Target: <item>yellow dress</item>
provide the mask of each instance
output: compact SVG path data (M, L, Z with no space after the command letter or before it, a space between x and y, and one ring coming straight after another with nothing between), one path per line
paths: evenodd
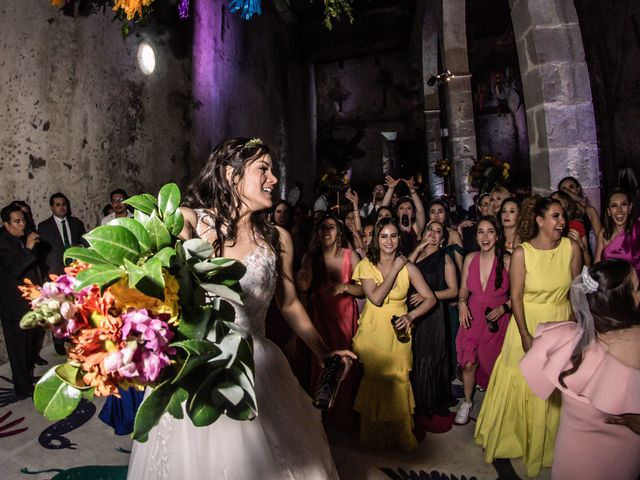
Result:
M394 314L399 316L407 312L406 298L410 283L408 270L405 266L398 274L394 285L381 306L377 307L367 299L359 320L358 330L353 340L353 350L358 356L364 367L364 374L356 397L354 409L361 414L360 439L365 446L377 449L399 446L405 450L413 450L417 448L417 443L412 431L413 424L412 417L415 405L409 377L412 364L411 342L401 343L397 340L390 319ZM383 281L382 273L366 258L357 265L352 278L358 283L363 279L373 279L379 286Z
M560 415L560 396L557 391L545 401L536 396L527 385L519 368L524 353L515 319L512 315L501 352L495 364L476 426L475 441L485 449L485 460L490 463L496 458L517 458L522 457L527 469L527 475L531 477L538 475L541 467L551 467L555 441ZM550 250L538 250L527 242L523 243L526 274L523 299L526 323L529 332L533 335L538 324L568 320L571 312L568 294L572 279L571 274L572 247L569 238L562 238L559 246Z

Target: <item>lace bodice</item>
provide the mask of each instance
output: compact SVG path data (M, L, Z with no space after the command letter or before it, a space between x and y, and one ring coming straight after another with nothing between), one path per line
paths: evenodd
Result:
M247 269L245 274L240 282L242 289L243 305L234 304L236 312L236 323L246 329L254 336L265 336L265 317L276 287L277 271L275 254L265 245L260 245L250 254L246 256L241 260Z
M265 316L275 291L277 275L276 257L272 250L263 243L258 243L258 247L251 253L244 257L241 261L247 269L240 283L242 290L243 305L233 303L236 313L235 322L247 330L254 336L265 336ZM195 209L197 220L195 231L200 238L212 242L211 235L214 228L215 220L211 213L203 209Z

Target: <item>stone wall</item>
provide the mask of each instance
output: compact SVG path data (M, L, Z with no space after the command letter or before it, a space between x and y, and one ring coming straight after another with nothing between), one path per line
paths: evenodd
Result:
M102 206L109 201L109 192L118 186L133 194L144 189L154 191L163 183L170 181L184 182L188 172L191 133L187 121L190 93L191 59L177 59L168 46L168 33L156 33L153 28L124 39L110 12L75 18L64 15L45 0L4 0L0 5L0 31L4 32L0 50L0 143L0 165L1 177L0 204L4 205L15 198L30 202L37 222L49 216L48 197L54 192L63 191L70 199L74 213L91 228L98 223ZM157 68L151 76L144 76L137 66L136 53L141 39L147 39L156 50Z

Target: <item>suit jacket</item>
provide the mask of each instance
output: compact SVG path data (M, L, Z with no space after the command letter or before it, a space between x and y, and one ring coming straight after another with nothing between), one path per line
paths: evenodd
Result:
M39 224L37 230L41 238L41 243L43 250L43 255L46 255L44 262L46 266L46 274L54 274L59 275L64 273L64 266L63 256L65 251L63 238L58 228L53 215ZM87 246L85 241L82 237L86 232L83 222L77 218L71 216L66 218L71 234L70 241L72 245L82 245Z
M26 249L21 239L12 235L5 230L0 235L0 267L6 271L11 276L20 282L25 278L29 278L33 282L39 284L41 280L37 252Z

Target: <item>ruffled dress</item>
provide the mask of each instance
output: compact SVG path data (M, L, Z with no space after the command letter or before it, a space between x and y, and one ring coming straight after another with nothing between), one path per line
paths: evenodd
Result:
M564 378L567 387L562 387L558 380L559 374L571 367L570 357L581 335L576 324L571 321L539 325L533 345L520 364L523 375L534 393L543 399L548 398L557 388L561 392L563 405L559 429L557 433L551 477L555 480L600 480L604 479L635 480L640 477L640 436L625 426L604 423L604 418L625 413L640 414L640 370L625 365L610 354L602 343L596 341L585 351L583 360L577 372Z
M410 283L408 270L405 266L398 274L393 287L383 302L382 306L378 307L368 300L360 317L358 330L353 341L353 348L364 368L364 374L357 393L354 409L361 414L360 437L363 444L369 448L380 449L397 446L405 450L413 450L418 446L412 431L413 426L412 417L415 405L409 376L412 364L411 342L402 343L397 340L391 323L391 316L396 315L401 316L407 312L406 299ZM379 286L383 281L383 275L367 258L357 264L352 279L360 284L362 279L373 279Z
M506 334L502 350L494 366L475 430L475 441L485 449L485 461L490 463L497 458L523 458L529 478L537 476L541 467L550 467L553 461L553 451L560 415L561 400L559 394L553 394L546 400L537 397L526 383L518 365L524 356L520 335L515 319L512 315ZM558 247L548 250L535 249L528 241L523 243L526 274L523 298L526 323L529 332L535 332L538 324L568 320L571 310L567 295L572 281L571 270L572 247L569 238L562 238Z

